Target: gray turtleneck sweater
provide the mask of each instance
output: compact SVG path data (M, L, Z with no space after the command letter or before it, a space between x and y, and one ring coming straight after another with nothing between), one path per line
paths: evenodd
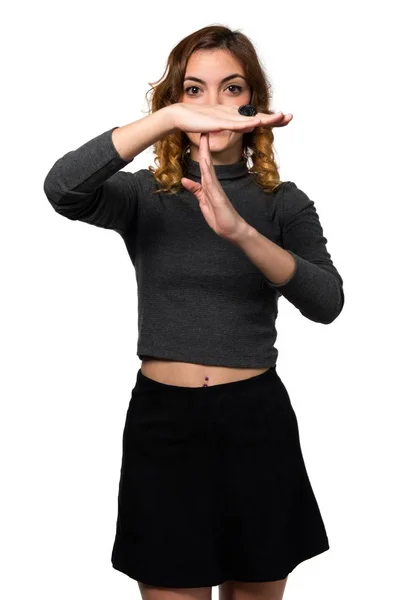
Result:
M244 159L235 164L214 166L217 177L235 209L255 229L292 254L296 262L296 269L289 282L279 286L270 282L239 247L217 235L205 221L196 197L183 187L178 195L152 194L157 188L156 181L150 169L141 169L135 172L121 171L129 162L120 157L112 141L113 127L58 159L51 168L44 181L44 192L55 211L65 217L116 231L121 235L135 270L138 296L138 330L137 353L140 359L147 356L200 364L241 368L265 368L276 364L278 355L275 323L278 312L278 298L282 295L307 318L318 323L330 324L341 312L344 302L343 282L330 257L314 202L292 182L286 181L273 193L265 192L256 182ZM184 165L184 174L195 181L201 180L199 163L187 156Z

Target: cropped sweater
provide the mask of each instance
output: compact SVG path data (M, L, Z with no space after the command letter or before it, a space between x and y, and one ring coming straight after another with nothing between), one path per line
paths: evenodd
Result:
M248 169L246 158L234 164L214 166L218 180L237 212L255 229L291 254L295 260L295 270L289 281L281 285L270 282L238 246L217 235L205 220L196 197L182 186L178 194L151 193L159 187L150 169L142 169L132 172L120 170L131 162L121 158L112 141L113 127L59 158L50 169L44 181L44 192L51 205L59 215L117 232L122 237L135 271L138 302L138 326L137 353L140 360L146 356L200 364L241 368L265 368L276 364L278 355L276 323L279 296L283 296L308 319L318 323L329 324L337 318L344 305L343 280L332 262L314 202L291 181L283 181L275 192L265 192ZM183 162L184 175L195 181L201 182L200 165L187 154Z

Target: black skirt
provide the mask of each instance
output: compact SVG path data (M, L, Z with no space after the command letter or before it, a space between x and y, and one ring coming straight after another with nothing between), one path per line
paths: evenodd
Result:
M228 580L248 582L274 581L285 578L299 563L329 549L328 539L319 508L309 480L301 450L297 419L287 391L274 366L264 373L244 380L204 387L183 387L161 383L147 377L139 370L127 412L122 441L123 452L118 497L118 513L111 562L115 569L140 582L164 588L216 586Z

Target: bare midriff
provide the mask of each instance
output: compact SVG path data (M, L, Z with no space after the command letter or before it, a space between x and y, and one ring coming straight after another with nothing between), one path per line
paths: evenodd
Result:
M158 382L170 385L189 387L204 387L243 380L250 378L268 371L270 367L262 368L236 368L205 365L193 363L182 362L147 356L141 361L141 371L145 376Z

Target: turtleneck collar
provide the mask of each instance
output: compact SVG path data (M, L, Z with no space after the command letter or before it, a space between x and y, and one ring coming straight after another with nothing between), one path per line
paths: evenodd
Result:
M214 165L214 169L216 173L217 178L227 180L238 178L248 174L249 172L246 159L242 158L240 161L232 164ZM183 169L190 179L191 176L201 179L200 163L192 159L188 153L184 156Z

